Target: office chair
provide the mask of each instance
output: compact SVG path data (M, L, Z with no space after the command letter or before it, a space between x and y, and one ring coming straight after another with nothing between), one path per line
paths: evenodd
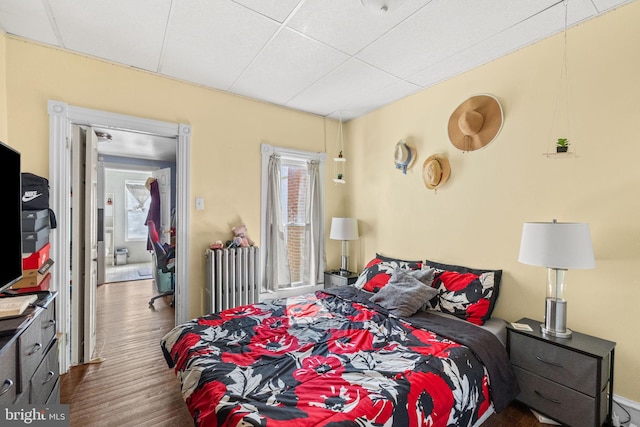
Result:
M175 270L175 246L166 245L161 244L157 230L154 221L151 220L147 221L149 235L149 240L152 245L152 249L154 256L155 268L156 268L154 276L157 288L160 293L150 299L149 306L152 307L156 299L162 298L168 296L174 296L175 280L174 276ZM173 307L176 301L172 298L170 306Z

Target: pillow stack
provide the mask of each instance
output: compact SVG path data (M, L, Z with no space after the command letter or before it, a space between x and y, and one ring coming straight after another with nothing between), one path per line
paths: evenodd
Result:
M383 256L377 253L375 258L368 263L353 286L375 294L369 299L382 306L396 316L411 316L421 309L438 311L452 315L475 324L481 325L491 317L498 296L502 270L475 269L463 266L446 264L429 261L409 261Z

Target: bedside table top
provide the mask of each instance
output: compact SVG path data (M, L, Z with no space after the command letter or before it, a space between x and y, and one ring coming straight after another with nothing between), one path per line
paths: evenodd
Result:
M325 271L325 274L328 274L336 276L344 277L348 279L357 278L359 277L359 274L354 272L338 270L328 270L330 271Z
M582 352L586 354L603 357L609 354L616 346L615 342L610 341L585 334L573 331L570 338L561 338L548 335L542 333L540 325L544 323L539 321L528 318L522 318L515 323L519 323L528 324L534 331L527 331L514 329L508 322L507 327L510 332L526 335L539 340L546 341L565 348Z

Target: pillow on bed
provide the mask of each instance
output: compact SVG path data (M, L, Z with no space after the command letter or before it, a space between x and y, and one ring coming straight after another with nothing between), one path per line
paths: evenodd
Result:
M438 294L438 291L427 283L422 282L411 273L417 273L420 271L410 271L397 267L393 271L391 278L383 288L368 299L373 302L387 309L391 313L397 316L407 317L414 314L429 300ZM431 278L433 278L434 271L431 269ZM423 271L429 273L428 269Z
M422 261L407 261L383 256L377 253L375 258L368 263L363 270L354 285L354 287L373 293L377 292L387 284L395 268L398 267L405 270L420 270L422 267Z
M463 266L443 264L425 260L425 267L435 268L436 272L432 286L438 290L438 297L428 301L424 308L451 314L457 317L475 324L482 325L491 315L498 297L502 270L475 269Z

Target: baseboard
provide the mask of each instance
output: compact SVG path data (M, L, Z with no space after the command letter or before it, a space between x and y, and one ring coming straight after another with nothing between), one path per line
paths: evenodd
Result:
M640 403L631 400L615 394L613 395L614 403L613 408L613 412L618 415L619 419L622 421L627 421L627 416L625 412L618 407L618 404L628 411L630 416L630 422L640 427ZM628 427L629 423L628 422L623 425Z

